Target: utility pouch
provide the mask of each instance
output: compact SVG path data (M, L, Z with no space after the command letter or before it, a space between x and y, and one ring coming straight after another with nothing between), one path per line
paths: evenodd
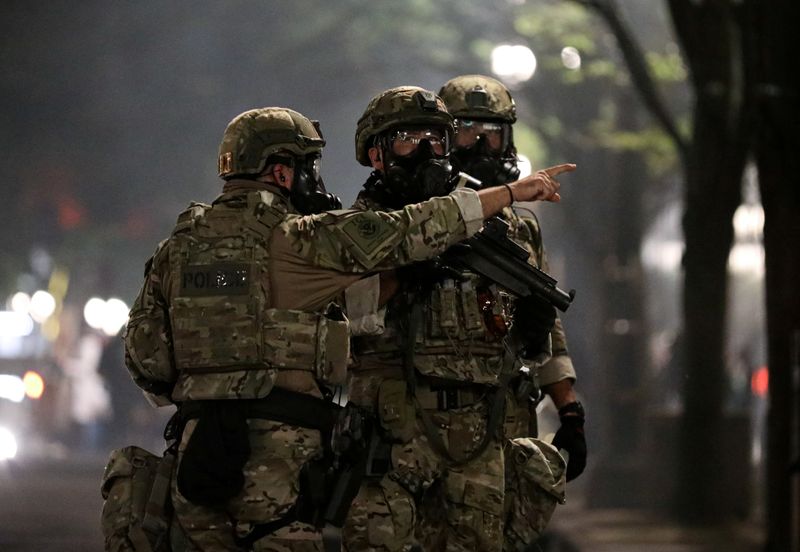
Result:
M177 488L184 497L195 504L211 507L218 507L239 493L243 486L245 478L242 470L250 455L249 430L245 415L233 405L221 404L226 401L199 401L200 413L195 427L188 439L177 473ZM186 439L186 431L182 439Z
M430 294L430 303L428 311L428 331L429 337L436 338L440 338L456 334L458 327L457 293L453 279L446 279L436 286Z
M474 337L478 337L483 336L485 331L482 314L479 309L477 292L472 281L466 279L461 285L461 309L463 313L464 321L464 325L467 335Z
M171 504L169 498L169 483L175 455L168 450L163 457L159 457L139 447L129 446L112 452L104 472L100 491L105 501L102 510L101 523L105 541L105 550L116 552L165 552L169 549L167 536L172 514Z
M345 384L347 377L347 367L350 351L349 321L339 306L331 302L324 315L319 317L318 335L317 344L316 375L323 383L336 386Z
M518 438L507 441L505 451L505 478L506 540L509 550L527 550L526 544L537 540L547 525L557 504L565 502L566 478L565 480L566 462L551 444L534 438Z
M391 439L404 443L410 441L413 436L416 418L414 403L408 395L406 381L386 379L380 385L378 391L378 415L381 425Z

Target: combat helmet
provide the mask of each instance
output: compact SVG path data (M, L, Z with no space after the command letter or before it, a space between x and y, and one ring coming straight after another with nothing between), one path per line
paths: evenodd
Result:
M456 118L475 119L488 119L501 120L512 125L516 120L516 110L515 103L508 89L499 81L491 77L480 75L462 75L454 78L445 83L439 91L439 95L445 103L449 112Z
M237 176L258 175L263 171L270 156L280 151L287 151L298 156L320 153L325 144L320 132L318 123L291 109L279 107L267 107L246 111L234 118L228 125L219 148L218 167L220 177L227 179Z
M357 124L355 139L356 157L360 164L367 166L371 165L368 152L374 138L389 128L400 125L440 125L446 128L450 141L454 131L453 120L442 99L433 92L416 86L400 86L385 91L372 98Z

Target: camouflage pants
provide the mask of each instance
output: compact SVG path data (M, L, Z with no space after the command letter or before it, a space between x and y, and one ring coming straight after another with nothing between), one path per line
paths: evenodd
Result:
M493 441L477 458L457 467L450 466L432 447L418 420L413 435L407 442L392 447L392 469L379 481L366 484L353 503L345 526L344 541L348 552L369 550L384 551L411 550L416 543L426 552L487 551L500 551L502 547L504 487L503 443ZM429 411L442 440L456 459L473 452L486 431L486 404L479 403L468 407L446 411Z
M320 450L320 437L318 431L261 419L252 419L248 421L251 454L244 468L245 481L244 488L222 508L216 509L199 506L188 501L177 489L176 477L172 477L172 494L175 516L170 536L173 552L215 551L235 551L244 550L236 545L234 538L236 532L247 533L250 524L264 523L281 517L297 499L299 469L308 459ZM314 552L322 551L321 535L307 524L295 522L255 542L254 551L289 552L287 551ZM194 419L187 423L179 448L178 468L189 439L197 423Z

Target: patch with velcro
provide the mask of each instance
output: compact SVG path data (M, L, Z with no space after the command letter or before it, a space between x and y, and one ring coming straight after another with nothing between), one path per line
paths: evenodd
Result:
M250 292L251 266L245 263L214 263L201 265L187 265L182 267L180 278L180 296L246 295Z
M358 249L361 254L368 257L384 244L388 238L394 234L395 230L393 226L375 213L370 211L365 211L348 217L347 221L341 227L343 232Z

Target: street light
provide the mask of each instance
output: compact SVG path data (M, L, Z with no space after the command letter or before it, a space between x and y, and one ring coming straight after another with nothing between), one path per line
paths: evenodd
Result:
M0 461L13 459L17 455L18 448L15 436L7 429L3 427L0 427Z
M122 327L127 322L129 310L128 306L121 300L116 298L112 298L107 301L96 297L94 297L88 300L84 308L84 318L89 326L95 329L103 331L107 336L113 336L117 334Z
M537 65L536 57L529 47L522 45L511 45L505 44L496 46L492 51L491 56L491 62L492 72L507 82L508 84L513 85L529 80L535 72Z
M34 293L30 301L30 315L37 323L42 323L53 314L56 308L56 300L51 294L43 290L39 290Z
M568 69L572 70L576 70L580 68L581 64L581 59L579 51L576 48L569 46L563 48L561 52L561 56L562 64Z
M28 336L33 332L34 324L30 316L26 313L22 313L11 311L0 311L0 339L5 338L19 338Z
M16 292L12 297L10 301L10 306L12 311L18 313L28 314L30 309L31 297L27 293L21 292Z

